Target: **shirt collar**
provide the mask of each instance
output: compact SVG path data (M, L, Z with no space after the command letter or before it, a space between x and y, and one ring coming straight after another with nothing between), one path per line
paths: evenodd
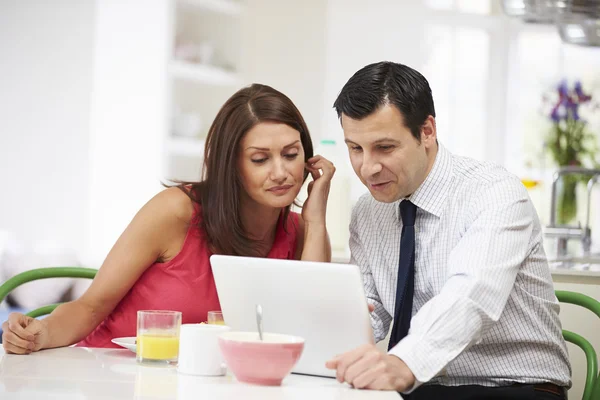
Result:
M452 180L452 154L440 144L438 144L438 151L432 168L424 181L419 187L408 199L420 209L430 213L438 217L440 217L444 207ZM405 199L400 199L397 203L396 210L396 214L399 219L399 202Z

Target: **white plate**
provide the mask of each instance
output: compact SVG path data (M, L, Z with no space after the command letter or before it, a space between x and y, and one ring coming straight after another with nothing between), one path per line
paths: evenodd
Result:
M133 352L136 353L136 337L123 337L119 338L114 338L110 341L113 343L128 349Z

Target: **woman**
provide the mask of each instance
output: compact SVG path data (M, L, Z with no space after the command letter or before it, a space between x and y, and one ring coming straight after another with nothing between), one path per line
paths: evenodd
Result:
M165 309L182 311L183 323L198 323L206 320L207 312L220 308L209 260L210 254L221 254L319 261L330 261L331 253L325 222L325 211L330 182L335 170L329 161L319 156L314 157L310 135L302 116L288 97L267 86L255 84L236 92L222 107L209 130L206 142L204 180L198 183L186 183L164 190L148 202L137 214L112 248L89 289L77 300L61 305L44 320L36 320L14 312L3 325L3 346L7 353L25 354L42 349L76 344L91 347L115 347L110 340L115 337L136 336L136 312L140 309ZM309 172L314 181L309 184L309 196L303 207L301 216L289 210Z

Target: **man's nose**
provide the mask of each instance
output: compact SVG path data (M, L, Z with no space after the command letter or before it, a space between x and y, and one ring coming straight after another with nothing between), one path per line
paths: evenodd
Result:
M382 166L378 158L364 151L361 169L361 175L366 178L370 177L382 171Z

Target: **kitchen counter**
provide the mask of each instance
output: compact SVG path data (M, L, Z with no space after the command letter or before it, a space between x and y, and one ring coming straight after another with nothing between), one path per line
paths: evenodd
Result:
M600 284L600 264L593 264L590 268L584 269L576 266L576 267L571 268L552 266L550 268L553 279L563 282L568 281L577 281L577 283ZM345 252L333 252L332 257L332 262L337 263L350 263L350 254Z

